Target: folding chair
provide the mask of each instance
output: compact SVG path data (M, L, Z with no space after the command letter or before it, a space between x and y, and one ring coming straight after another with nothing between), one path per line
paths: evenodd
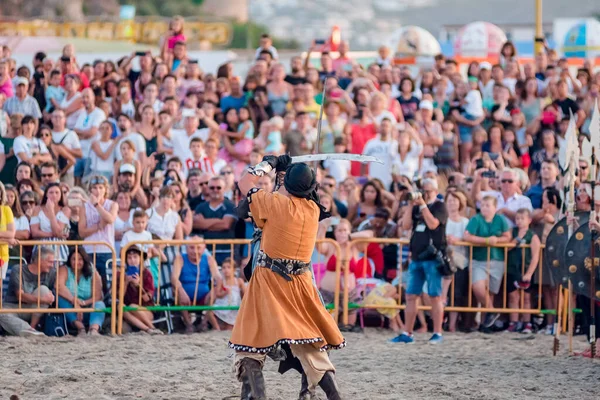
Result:
M172 265L168 262L160 264L159 271L160 288L155 294L155 301L158 305L165 306L173 306L175 302L171 281ZM170 334L174 331L173 322L173 318L170 310L166 310L155 313L161 315L161 316L153 320L153 324L165 322L167 326L167 333Z

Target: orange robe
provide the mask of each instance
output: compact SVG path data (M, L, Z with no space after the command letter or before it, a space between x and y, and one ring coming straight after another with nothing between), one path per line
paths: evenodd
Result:
M289 281L267 268L257 265L251 278L247 292L243 298L230 341L229 346L237 351L267 353L280 343L299 344L311 344L322 351L332 348L340 348L345 346L345 341L334 320L321 303L317 290L313 283L310 271L297 275L289 275L293 280ZM295 197L288 197L278 193L269 193L263 190L259 190L251 195L250 210L257 226L263 229L261 244L261 248L270 258L281 258L310 262L315 246L318 227L319 209L313 201Z

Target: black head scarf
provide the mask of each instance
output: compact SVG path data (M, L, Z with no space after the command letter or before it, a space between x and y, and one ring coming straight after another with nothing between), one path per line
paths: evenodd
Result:
M304 163L298 163L290 165L286 172L284 180L284 186L288 193L296 197L303 198L314 201L320 209L319 221L329 217L330 215L320 203L318 194L317 193L318 185L315 172Z

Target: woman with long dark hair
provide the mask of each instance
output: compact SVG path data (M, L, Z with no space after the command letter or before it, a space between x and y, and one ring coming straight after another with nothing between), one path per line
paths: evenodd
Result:
M52 241L58 241L65 240L69 237L71 209L66 206L66 202L59 183L50 183L45 190L39 207L36 208L30 222L31 234L32 239ZM66 245L60 245L55 247L55 259L60 262L66 262L69 251Z
M355 228L366 219L374 215L377 208L383 207L383 201L381 191L373 181L368 181L362 188L360 192L360 201L349 213L349 220L351 220L353 228Z
M6 190L7 200L7 204L11 209L13 214L15 226L15 239L20 240L28 240L30 237L30 227L28 218L23 211L20 200L19 195L17 191L14 187L7 187ZM15 248L15 250L19 250Z
M93 268L88 255L82 247L78 246L69 252L65 265L60 267L58 273L58 304L60 308L87 308L102 309L106 306L103 301L102 280L99 273ZM105 312L77 313L71 312L64 315L68 324L74 327L78 330L78 335L83 335L86 333L85 324L89 325L88 335L98 335L104 321L105 316Z

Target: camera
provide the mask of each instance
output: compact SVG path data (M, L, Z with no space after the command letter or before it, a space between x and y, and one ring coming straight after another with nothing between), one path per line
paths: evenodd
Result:
M490 170L486 170L488 171L483 171L481 175L484 178L496 178L495 172Z
M419 191L415 191L417 192L410 192L407 194L407 198L409 201L413 201L419 199L423 197L423 193Z

